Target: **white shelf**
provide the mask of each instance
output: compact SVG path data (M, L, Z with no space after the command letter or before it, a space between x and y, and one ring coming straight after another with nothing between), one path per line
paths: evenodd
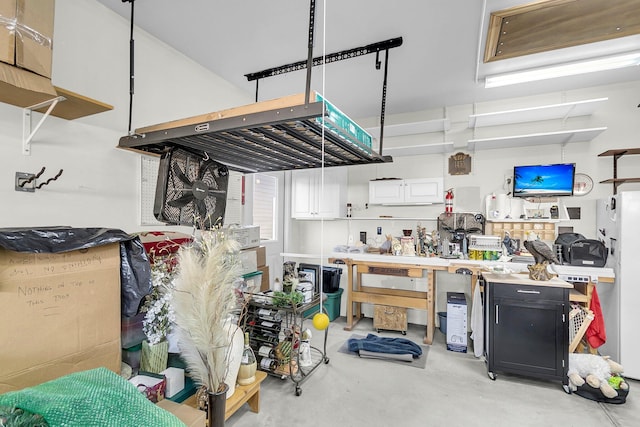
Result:
M568 221L568 219L560 219L538 218L512 219L513 218L505 219L488 219L487 217L486 222L497 223L557 223L561 222Z
M475 128L519 123L557 119L563 119L571 117L590 115L604 102L609 98L599 98L587 100L528 108L509 110L497 112L470 115L468 128Z
M410 135L426 133L441 132L448 131L450 128L450 120L445 118L443 119L439 119L416 122L390 125L385 125L384 130L384 136L387 137ZM371 134L374 138L379 139L380 127L375 127L367 128L366 131Z
M396 147L389 147L383 146L383 155L389 155L393 157L412 156L418 155L435 154L452 152L454 147L454 142L444 142L443 143L425 144L412 146Z
M384 220L396 220L401 221L406 220L431 221L437 221L439 218L409 217L347 217L339 219L350 220L377 220L375 221Z
M467 147L469 150L517 147L523 147L535 145L564 144L576 142L587 142L591 140L607 129L607 127L597 127L599 128L580 129L551 132L538 133L513 136L476 139L469 140Z

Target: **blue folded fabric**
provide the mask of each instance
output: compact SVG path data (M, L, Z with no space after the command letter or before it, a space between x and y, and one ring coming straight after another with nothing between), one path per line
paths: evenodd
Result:
M350 351L359 353L359 350L366 350L372 352L394 354L411 354L414 358L418 358L422 353L420 346L409 340L404 338L399 338L381 337L374 334L368 334L366 338L358 339L352 338L348 339L348 347Z

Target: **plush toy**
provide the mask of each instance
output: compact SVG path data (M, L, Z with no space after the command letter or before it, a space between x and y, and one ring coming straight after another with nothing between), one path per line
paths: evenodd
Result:
M629 386L620 375L623 371L623 367L619 364L606 357L592 354L569 353L569 362L568 375L570 384L573 391L586 383L592 387L600 390L605 397L610 398L614 398L619 395L616 389L627 390Z

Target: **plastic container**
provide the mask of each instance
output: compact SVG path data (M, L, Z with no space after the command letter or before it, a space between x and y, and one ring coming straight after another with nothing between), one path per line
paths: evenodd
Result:
M143 330L143 320L146 313L140 313L132 317L121 317L121 348L129 348L141 344L146 337Z
M324 304L324 308L325 308L330 321L332 321L336 319L340 316L341 298L343 292L343 288L339 288L337 292L331 293L326 293L327 298Z
M340 282L342 271L342 269L338 267L323 267L323 285L322 291L327 294L332 293L338 292L340 286Z
M122 348L122 361L130 366L134 371L139 369L140 365L141 353L142 346L143 345L139 344L129 348Z
M442 333L446 335L447 331L447 312L438 312L439 325L439 329Z

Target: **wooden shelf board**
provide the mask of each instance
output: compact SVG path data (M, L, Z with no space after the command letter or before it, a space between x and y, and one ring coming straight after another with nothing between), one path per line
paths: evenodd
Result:
M493 126L527 122L540 121L590 115L599 107L601 103L608 100L608 98L598 98L596 99L563 103L543 106L479 114L469 115L469 128L473 128Z
M614 149L608 150L598 155L600 157L606 157L618 155L633 155L640 154L640 148L629 148L625 149Z
M50 115L68 120L72 120L94 114L105 112L113 109L113 106L101 102L81 95L65 89L55 86L54 87L59 97L62 96L66 99L58 103L51 113ZM46 112L47 107L35 111Z
M467 148L470 150L481 149L489 149L530 146L535 145L563 144L575 142L583 142L590 141L604 131L607 127L597 127L599 128L581 129L552 132L539 133L523 135L502 137L478 139L469 140Z
M427 144L399 147L383 147L383 155L389 155L393 157L410 156L432 154L445 153L453 151L454 143L452 142L442 142L444 143Z
M624 183L628 182L629 183L636 182L640 182L640 178L612 178L605 180L599 182L602 183Z

